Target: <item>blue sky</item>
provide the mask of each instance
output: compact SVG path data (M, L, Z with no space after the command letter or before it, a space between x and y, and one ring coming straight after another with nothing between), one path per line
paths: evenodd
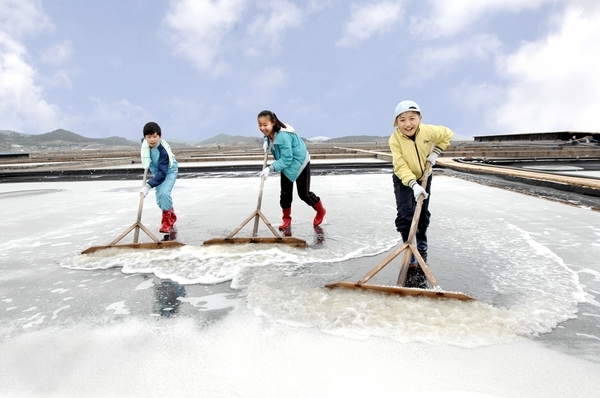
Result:
M261 135L256 126L256 114L269 108L306 138L354 135L388 135L393 131L394 108L399 101L410 98L421 104L423 122L448 126L459 136L548 131L600 131L600 2L593 0L414 0L383 1L311 0L301 1L279 0L105 0L101 1L59 0L0 0L0 129L36 135L63 128L88 137L120 136L137 140L146 121L155 121L161 125L164 138L198 142L221 133L246 136Z

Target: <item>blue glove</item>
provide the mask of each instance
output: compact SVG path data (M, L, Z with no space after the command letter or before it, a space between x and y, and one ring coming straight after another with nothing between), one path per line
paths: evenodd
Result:
M151 188L146 184L140 191L141 195L142 194L145 198L149 192Z
M266 138L263 143L263 150L265 154L267 153L269 146L269 142Z
M264 178L265 181L268 177L270 172L270 167L266 167L260 172L259 176Z

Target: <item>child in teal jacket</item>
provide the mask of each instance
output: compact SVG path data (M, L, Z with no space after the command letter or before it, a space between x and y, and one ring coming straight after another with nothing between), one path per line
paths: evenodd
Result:
M282 223L279 227L280 231L291 227L291 207L293 196L293 185L295 181L299 198L316 210L316 215L313 221L315 227L320 225L323 221L326 211L319 197L310 190L310 156L304 142L296 133L294 128L281 122L273 112L266 110L258 113L258 127L265 136L263 148L265 152L270 149L275 161L260 173L261 177L267 178L271 172L281 172L280 188L280 205L282 209Z
M171 193L177 177L178 171L178 164L167 142L161 138L162 136L160 126L154 122L149 122L144 126L143 131L144 138L142 142L141 153L142 166L149 169L153 174L153 178L147 182L140 192L145 196L149 193L150 189L155 188L156 192L156 203L162 211L162 217L160 231L162 233L168 233L172 231L177 218L173 208L173 204Z

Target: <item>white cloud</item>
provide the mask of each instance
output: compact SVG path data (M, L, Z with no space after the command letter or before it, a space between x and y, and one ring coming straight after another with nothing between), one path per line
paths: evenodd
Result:
M144 123L150 120L150 113L143 107L136 105L125 99L121 99L109 103L95 97L89 98L93 105L93 108L90 115L86 115L84 119L79 120L79 125L88 127L77 127L78 131L81 130L80 134L87 136L105 137L112 136L119 136L131 139L141 138L141 130Z
M111 122L112 121L117 121L127 119L138 119L148 116L148 112L142 107L133 104L129 101L125 99L118 100L111 103L107 103L97 98L94 97L90 99L94 105L94 108L92 114L92 120L105 121Z
M393 27L394 23L399 23L400 15L402 8L401 2L397 1L385 1L381 2L371 3L364 5L353 5L351 11L351 16L349 22L345 25L343 37L337 41L336 45L340 47L348 47L355 46L367 40L377 33L386 33Z
M266 3L258 9L257 16L247 29L251 34L259 36L260 43L269 42L271 45L278 44L285 29L287 29L300 26L304 17L302 10L292 2L285 0L274 0Z
M455 42L453 44L442 47L427 47L417 52L418 55L411 62L409 66L410 72L403 80L403 84L418 84L434 77L442 71L451 69L457 64L462 61L495 59L498 55L502 47L502 43L496 36L488 34L477 34L466 40Z
M41 0L0 0L0 30L14 37L19 37L27 35L36 34L45 30L53 26L48 17L43 13Z
M426 16L421 15L411 17L410 23L412 35L422 38L429 39L433 39L445 36L451 36L471 28L473 24L482 18L491 17L501 12L519 13L524 10L536 9L547 3L555 3L559 0L452 0L430 0L429 2L431 9Z
M224 50L223 38L235 28L241 19L245 4L244 0L180 0L173 1L164 19L164 23L168 30L169 41L173 44L176 52L191 60L197 68L218 73L228 66L224 63L216 60L220 52Z
M44 97L43 88L36 83L36 71L27 61L29 57L26 48L16 40L1 25L0 30L0 118L4 127L21 132L36 133L45 132L48 126L59 126L59 109L46 101ZM5 12L3 11L3 20L8 20ZM20 13L17 19L21 19Z
M60 87L72 89L73 87L70 74L66 70L60 69L48 78L42 79L44 86L50 88Z
M239 93L233 104L240 109L254 109L259 104L271 104L281 100L282 98L289 99L290 93L286 92L285 88L288 83L288 76L283 68L275 67L267 67L259 72L255 73L248 90Z
M40 58L42 62L53 65L59 65L63 64L70 59L74 51L73 43L69 40L65 40L62 42L54 44L45 50L41 53Z
M600 47L600 23L600 7L583 9L574 7L560 11L560 18L556 19L560 24L557 30L545 39L525 44L518 50L500 63L499 68L508 80L499 104L489 115L491 124L510 131L542 131L575 130L596 131L600 129Z
M253 86L258 90L270 90L275 91L284 86L287 79L285 71L280 68L266 68L253 82Z

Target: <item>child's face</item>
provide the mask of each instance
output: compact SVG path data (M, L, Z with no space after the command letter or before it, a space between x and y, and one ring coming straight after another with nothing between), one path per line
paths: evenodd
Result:
M401 114L397 116L397 123L398 127L402 133L410 137L412 137L416 132L421 121L421 117L420 113L412 111L408 111Z
M159 136L157 132L152 133L154 134L146 134L144 137L150 147L152 148L156 147L159 142L161 137Z
M258 118L258 127L261 132L266 136L270 136L272 134L275 123L267 116L263 116Z

